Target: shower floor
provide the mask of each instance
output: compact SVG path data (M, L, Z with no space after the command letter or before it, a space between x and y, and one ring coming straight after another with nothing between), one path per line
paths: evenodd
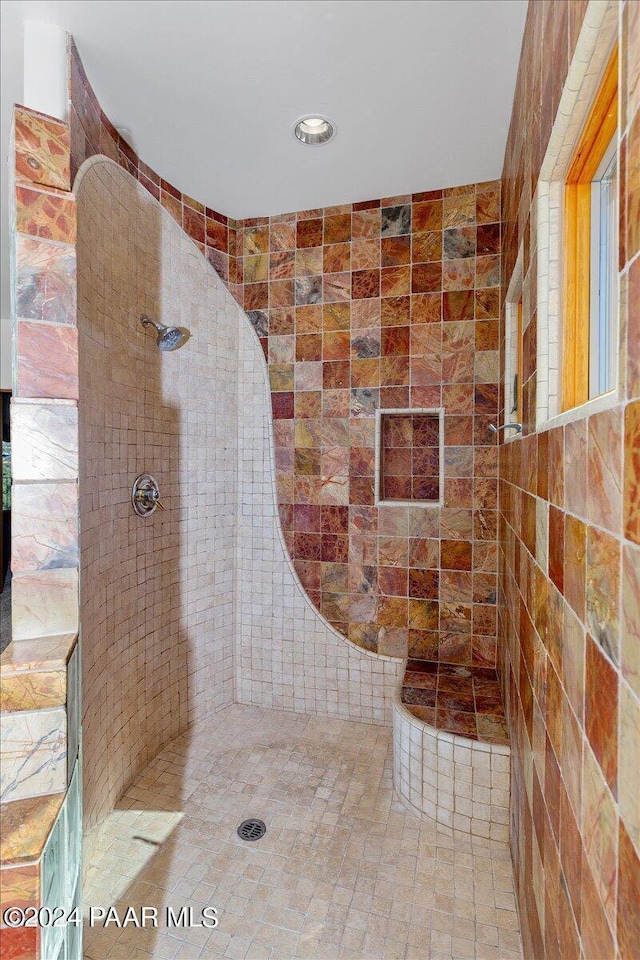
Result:
M495 669L473 666L468 666L409 659L407 663L402 690L402 703L413 715L434 727L475 740L508 745L509 741L500 686Z
M406 809L393 792L391 730L385 727L234 705L169 744L132 784L101 832L85 886L85 908L116 906L121 918L128 906L156 906L159 912L159 929L85 927L85 957L94 960L245 958L252 960L371 958L520 960L521 948L508 846L452 833ZM166 929L165 908L192 907L195 921L204 905L218 909L218 928ZM267 833L259 842L243 842L235 832L241 821L252 816L266 821Z

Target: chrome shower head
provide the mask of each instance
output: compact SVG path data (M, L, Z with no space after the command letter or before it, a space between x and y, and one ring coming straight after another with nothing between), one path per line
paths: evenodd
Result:
M188 331L183 328L172 326L167 326L151 319L144 314L141 318L141 322L144 327L151 326L157 331L157 344L160 350L165 351L169 351L176 350L186 342L189 337Z

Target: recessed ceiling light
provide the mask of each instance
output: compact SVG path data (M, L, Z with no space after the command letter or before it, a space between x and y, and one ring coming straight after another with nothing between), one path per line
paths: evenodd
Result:
M324 118L315 116L310 116L302 119L297 123L294 129L295 136L303 143L313 145L319 145L327 142L335 135L335 128L333 124Z

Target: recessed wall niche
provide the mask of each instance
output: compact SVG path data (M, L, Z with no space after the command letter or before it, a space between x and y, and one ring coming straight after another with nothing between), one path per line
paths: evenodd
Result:
M443 443L444 408L425 409L393 409L379 410L377 414L376 433L376 504L391 504L408 503L427 506L440 506L443 502L444 470Z

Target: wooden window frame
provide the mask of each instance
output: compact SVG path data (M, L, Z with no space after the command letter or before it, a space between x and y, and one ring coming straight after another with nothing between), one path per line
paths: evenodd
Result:
M563 355L561 393L563 412L589 401L590 306L591 288L591 200L592 180L618 127L618 45L616 44L610 57L595 99L571 162L565 184L564 234L565 248Z

